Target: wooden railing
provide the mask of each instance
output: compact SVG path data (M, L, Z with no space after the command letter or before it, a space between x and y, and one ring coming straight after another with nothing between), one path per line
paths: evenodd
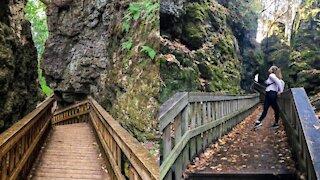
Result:
M127 178L135 180L154 180L159 179L159 166L156 162L154 157L152 157L144 147L134 138L116 121L92 98L89 98L90 104L92 109L90 113L91 121L99 138L100 144L101 144L106 155L110 165L109 170L113 169L114 175L114 179L123 180Z
M53 110L52 109L54 102L54 98L49 98L33 111L26 116L0 135L0 159L1 157L0 170L1 180L5 180L26 179L27 176L47 136L50 130L50 122L52 115Z
M216 95L209 93L189 93L185 92L176 94L161 106L159 115L160 129L163 138L162 145L162 157L160 169L160 179L181 179L183 171L188 163L199 153L205 149L210 143L222 136L251 113L259 102L259 94L245 95Z
M134 180L154 180L159 179L159 166L156 162L154 157L151 156L145 148L116 121L93 99L89 97L89 99L78 103L69 107L60 110L55 113L52 121L53 125L60 125L77 123L82 122L89 122L93 128L102 151L106 158L107 169L112 179L117 180L123 180L127 179Z
M302 172L306 179L311 180L320 179L320 128L320 124L318 119L313 109L306 93L303 88L291 88L280 95L278 99L278 107L280 110L280 115L283 121L290 145L295 159L296 159L299 171ZM259 84L254 84L255 89L262 93L265 93L264 90L266 88Z
M57 125L61 125L77 123L84 122L88 122L89 120L90 104L88 100L85 100L80 102L63 109L59 110L54 113L54 117L52 119L52 123L54 126Z

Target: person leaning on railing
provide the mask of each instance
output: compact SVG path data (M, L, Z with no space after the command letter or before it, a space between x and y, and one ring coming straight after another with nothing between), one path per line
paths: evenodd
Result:
M262 126L262 122L266 115L270 106L274 109L275 118L275 122L272 126L273 128L277 128L279 127L278 123L279 119L279 111L276 103L278 94L279 94L283 92L285 83L282 79L281 69L276 66L271 66L268 71L269 72L269 76L267 80L265 82L267 86L266 88L266 92L264 104L263 111L260 117L255 123L254 128L258 128L258 127Z

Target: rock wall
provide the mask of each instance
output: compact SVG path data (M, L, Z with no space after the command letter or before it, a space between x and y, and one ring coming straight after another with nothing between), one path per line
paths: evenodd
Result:
M232 3L227 1L178 1L162 0L160 11L160 28L162 39L161 48L162 58L162 62L160 66L161 78L163 82L161 88L160 99L162 103L177 91L204 91L226 93L240 93L241 89L240 85L248 91L251 81L246 79L253 79L257 71L256 48L254 41L256 26L256 16L247 4L240 1L232 1ZM247 15L252 13L253 17L249 16L239 18L240 13ZM237 10L237 6L247 10L245 14L241 10ZM247 25L248 17L251 17L250 21L254 25ZM241 75L241 71L246 72L245 75Z
M259 77L263 84L263 82L268 78L269 72L268 74L268 69L273 65L275 65L281 68L284 81L285 81L287 86L291 85L290 84L289 71L289 65L291 49L289 45L285 36L285 25L282 23L274 23L270 29L269 36L269 37L264 39L261 44L261 48L263 53L264 60L260 67Z
M85 0L87 1L73 1L60 7L53 3L49 4L47 8L47 17L49 33L49 37L46 43L46 49L43 58L43 67L47 82L50 87L54 89L55 94L61 97L63 101L71 103L77 100L81 100L89 94L98 94L98 87L103 82L101 74L107 69L107 64L111 58L107 56L107 49L109 34L107 31L111 16L113 3L106 0L96 1Z
M301 9L299 11L294 24L295 28L292 37L292 51L289 65L290 71L289 75L291 79L292 86L302 86L305 88L309 95L314 95L320 93L320 2L316 0L310 0L305 2Z
M264 53L264 62L261 68L261 72L266 72L269 67L274 64L281 67L284 80L288 88L295 87L304 87L319 117L320 117L320 105L319 101L320 97L320 30L320 3L316 0L307 0L302 4L296 16L293 26L293 30L290 44L288 44L284 35L284 24L276 22L269 32L271 36L263 41L261 46ZM267 73L262 74L263 79L267 78Z
M14 122L18 120L35 108L36 104L40 97L40 92L37 81L37 53L32 40L30 24L27 20L24 19L24 13L23 9L28 1L24 0L20 1L4 0L0 2L1 11L0 14L0 132L11 126Z
M60 6L54 3L50 4L47 9L47 16L49 32L49 38L46 44L46 50L43 59L43 67L45 76L48 84L54 91L55 95L61 98L62 104L72 103L85 98L89 95L93 96L107 111L138 139L142 141L157 138L157 117L159 86L159 79L158 64L154 57L150 58L144 48L148 47L157 52L159 44L159 20L158 11L151 10L147 13L141 12L137 19L132 18L129 23L123 16L132 17L128 8L136 4L130 1L92 0L75 1L75 0ZM146 7L157 9L157 3L153 0L146 0L138 2L140 7Z
M304 87L309 95L317 95L320 91L320 55L320 3L315 0L310 0L301 5L294 22L294 26L290 44L288 44L284 35L284 24L280 23L276 23L270 30L270 37L262 41L262 46L261 46L264 52L264 66L261 71L266 72L269 67L274 64L280 66L282 69L284 79L288 87Z

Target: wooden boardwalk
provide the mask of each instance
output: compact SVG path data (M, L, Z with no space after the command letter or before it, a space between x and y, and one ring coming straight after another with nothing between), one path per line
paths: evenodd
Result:
M196 177L204 176L214 178L221 178L230 179L231 175L237 175L242 176L246 175L247 179L262 178L271 179L276 177L276 175L281 175L285 179L289 179L294 178L295 167L292 158L291 151L287 141L287 138L281 120L279 129L274 129L270 128L274 121L274 114L272 109L270 107L262 126L254 131L253 126L256 120L259 118L262 111L262 107L260 107L251 115L235 127L232 131L221 138L217 143L213 144L203 153L198 157L196 162L190 164L187 173L191 173L191 179L197 179Z
M88 123L76 123L78 124L63 125L54 127L48 138L47 142L42 149L41 155L35 164L28 179L90 179L90 180L97 179L101 180L106 179L110 179L103 167L103 162L102 157L99 156L99 152L94 135L91 128Z

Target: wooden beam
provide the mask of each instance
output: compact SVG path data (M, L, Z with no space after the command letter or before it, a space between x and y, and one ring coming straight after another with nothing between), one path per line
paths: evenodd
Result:
M180 140L175 146L170 153L163 162L160 167L160 179L163 179L166 175L169 170L179 156L182 151L188 143L190 139L206 131L215 127L232 118L249 110L257 105L259 103L255 103L257 104L250 105L230 114L219 119L200 126L191 130L189 130L184 134ZM191 156L193 156L192 153Z

